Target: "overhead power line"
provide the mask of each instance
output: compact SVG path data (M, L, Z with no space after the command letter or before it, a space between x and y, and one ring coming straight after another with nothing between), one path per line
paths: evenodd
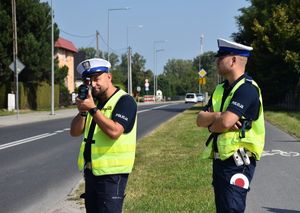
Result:
M78 35L64 31L65 30L60 29L61 32L70 36L76 37L79 38L94 38L91 40L90 41L88 45L89 46L94 42L96 38L95 39L95 34L89 35ZM111 52L118 54L116 55L121 55L121 53L119 51L115 50L110 47L108 48L112 51ZM107 48L108 45L107 43L101 35L101 32L99 35L102 41ZM121 48L124 49L126 48ZM121 50L120 48L119 50Z
M89 35L78 35L70 33L67 32L61 29L60 30L60 31L66 34L74 37L83 38L90 38L95 36L95 34Z

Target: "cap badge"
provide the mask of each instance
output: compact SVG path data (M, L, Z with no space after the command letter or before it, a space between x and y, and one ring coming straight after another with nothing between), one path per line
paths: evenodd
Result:
M85 70L86 70L90 69L91 65L90 67L90 62L88 61L86 61L82 63L82 65L84 69Z

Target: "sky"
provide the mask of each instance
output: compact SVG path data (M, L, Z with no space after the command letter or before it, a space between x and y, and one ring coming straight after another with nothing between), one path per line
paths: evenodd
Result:
M120 56L126 52L127 40L133 51L143 56L146 60L145 68L154 71L158 74L163 72L163 68L169 59L193 59L201 53L201 35L203 35L203 44L202 48L203 52L210 51L217 51L217 38L231 39L231 34L238 31L238 27L236 23L235 16L240 15L239 8L251 6L249 1L243 0L147 0L108 0L104 1L98 0L52 0L52 4L54 12L54 19L61 31L59 36L71 41L77 48L86 47L92 47L96 48L96 31L100 32L99 46L99 50L107 52L107 43L109 39L110 52L113 52ZM51 7L51 0L41 0L41 2L48 2ZM157 65L156 70L154 64L154 56L157 60ZM122 8L123 10L110 10ZM124 10L127 6L130 9Z

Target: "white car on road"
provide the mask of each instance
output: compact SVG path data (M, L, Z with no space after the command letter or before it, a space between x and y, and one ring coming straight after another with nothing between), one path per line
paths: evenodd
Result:
M185 98L185 103L197 103L198 101L196 94L197 93L186 93Z

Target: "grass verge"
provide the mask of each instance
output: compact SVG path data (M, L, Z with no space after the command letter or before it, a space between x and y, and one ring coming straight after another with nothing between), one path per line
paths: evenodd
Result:
M213 193L211 183L211 162L208 160L201 160L200 155L208 134L206 130L198 128L195 123L196 116L201 107L194 107L189 110L183 112L160 127L154 132L138 142L136 159L134 170L130 176L126 192L127 194L124 205L124 212L210 212L214 212L214 204Z
M297 137L300 138L300 131L299 133L300 125L300 114L299 112L281 111L265 111L265 116L266 120L273 124L277 126L284 131Z
M213 194L211 183L211 160L200 160L200 154L203 149L208 133L205 129L197 128L195 122L196 116L201 108L196 106L180 114L169 121L147 136L138 141L136 157L134 169L130 176L126 191L126 196L123 210L124 213L155 212L161 213L170 212L215 212ZM294 135L300 138L300 132L296 130L300 129L300 113L294 112L270 111L265 111L265 117L269 122ZM76 193L79 194L69 199L78 201L80 194L85 190L82 184L80 188Z

